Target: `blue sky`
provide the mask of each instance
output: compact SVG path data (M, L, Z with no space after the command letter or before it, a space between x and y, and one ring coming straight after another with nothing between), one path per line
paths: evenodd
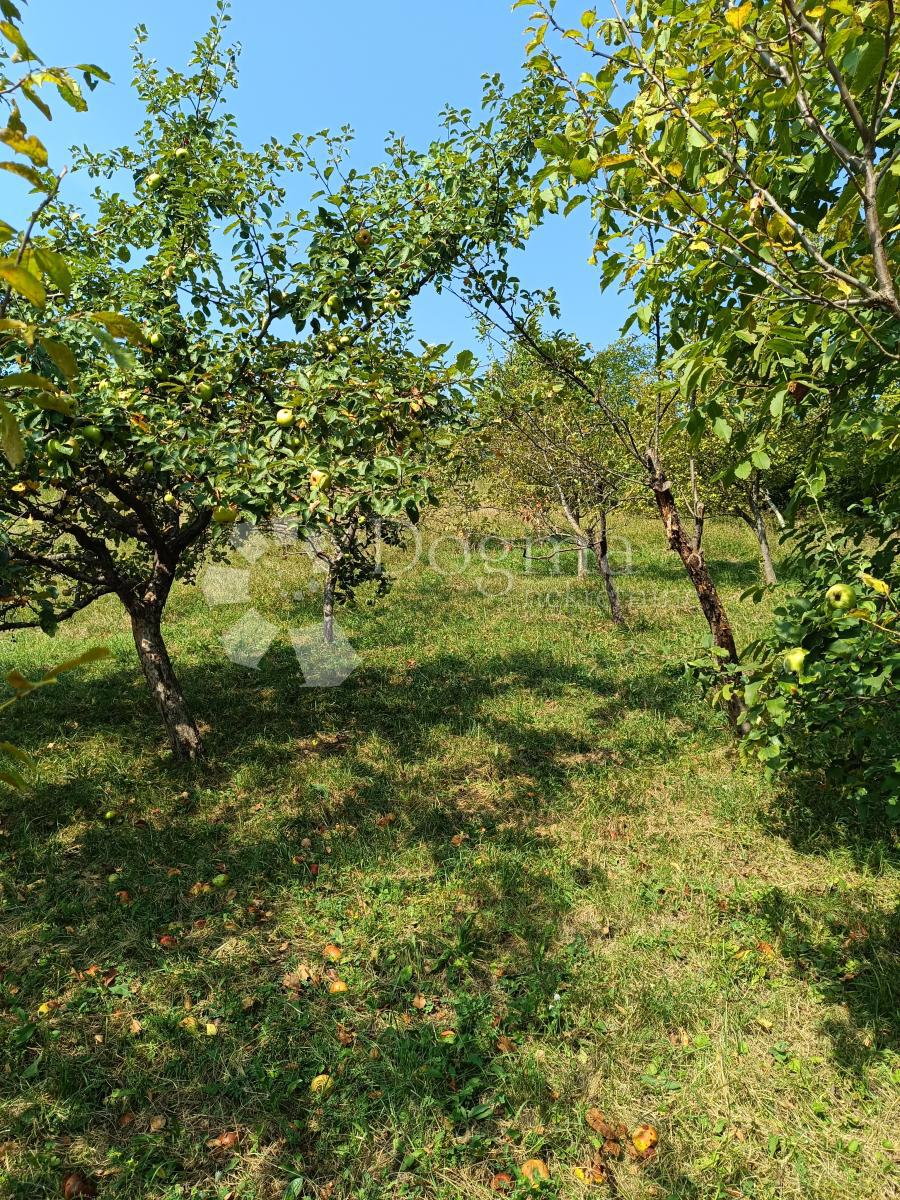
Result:
M231 103L246 143L349 124L356 130L359 166L378 161L386 132L393 130L423 145L438 132L438 115L444 104L477 106L483 73L498 71L511 86L519 79L524 52L525 13L510 11L510 0L339 0L232 0L232 39L242 44L241 86ZM130 87L130 48L136 23L148 25L151 53L163 64L182 64L195 36L204 30L213 0L32 0L26 9L25 32L34 49L50 64L94 61L113 74L113 84L100 86L90 99L90 112L78 116L55 103L53 125L48 127L36 113L31 126L47 142L53 164L62 164L73 141L99 147L125 143L140 120L140 108ZM568 221L557 220L537 235L517 267L530 286L555 285L563 305L563 325L598 346L614 339L624 316L624 302L614 294L599 292L599 272L586 264L591 247L590 225L582 207ZM468 315L452 297L422 297L414 310L418 333L427 340L474 344ZM5 178L0 184L3 215L22 212L24 186ZM66 196L79 203L88 193L88 185L71 176L66 182Z

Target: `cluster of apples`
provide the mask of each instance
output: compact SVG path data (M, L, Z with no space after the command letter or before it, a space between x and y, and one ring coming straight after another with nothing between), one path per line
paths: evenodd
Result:
M851 584L839 583L829 587L824 598L829 609L836 614L847 612L855 608L857 601L856 589ZM788 672L799 675L803 671L809 652L805 647L792 647L785 651L783 655L784 666Z
M159 164L156 169L148 174L145 178L144 183L148 190L153 191L158 190L167 179L167 173L164 164ZM181 146L176 149L173 156L176 161L182 162L188 158L190 153L187 147Z

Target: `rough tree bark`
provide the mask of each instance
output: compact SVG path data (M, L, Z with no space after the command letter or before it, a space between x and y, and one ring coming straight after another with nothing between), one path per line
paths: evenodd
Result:
M587 553L588 547L587 543L583 541L579 541L577 547L577 574L579 579L584 579L587 574Z
M167 732L173 753L177 758L192 761L204 756L202 739L172 665L161 631L162 616L174 581L181 552L209 522L209 516L202 516L168 545L158 538L153 566L147 585L142 590L121 586L116 590L130 617L135 645L144 675Z
M653 452L649 457L650 483L669 546L679 555L697 596L711 633L714 645L725 652L725 661L734 664L739 662L733 631L725 609L709 571L702 552L694 549L693 542L683 527L672 490L658 457Z
M612 618L616 624L624 624L625 618L610 564L607 531L607 515L603 511L600 516L599 535L594 539L592 547L605 586Z
M172 750L177 758L188 760L200 759L204 752L202 739L173 668L161 631L162 605L131 599L126 606L129 611L135 645L146 680L169 737Z

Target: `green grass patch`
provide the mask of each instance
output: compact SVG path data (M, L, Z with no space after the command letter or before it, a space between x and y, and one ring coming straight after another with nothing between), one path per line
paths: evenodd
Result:
M634 518L619 526L632 543L632 572L619 577L630 623L619 631L607 619L599 579L512 557L509 581L442 546L443 575L421 562L383 599L338 614L363 663L340 689L307 690L288 642L280 638L255 672L229 663L219 639L239 614L186 587L175 593L166 628L177 670L207 736L209 764L191 769L172 765L116 604L101 603L53 640L31 635L5 645L8 663L30 671L104 640L114 655L15 707L7 735L40 757L31 793L3 796L0 832L0 1197L21 1200L61 1196L63 1175L81 1169L109 1200L306 1196L369 1199L489 1197L492 1178L540 1157L551 1173L539 1194L566 1198L607 1191L616 1198L881 1200L898 1189L898 920L895 846L846 819L815 825L815 797L776 797L737 759L727 730L681 672L704 632L695 604L653 521ZM274 550L251 573L253 605L284 630L316 619L316 597L293 557ZM736 599L759 575L752 542L741 528L711 525L709 554L744 641L762 627L767 611ZM631 1130L643 1122L659 1130L658 1151L646 1161L607 1153L605 1184L582 1178L604 1141L584 1118L592 1107Z

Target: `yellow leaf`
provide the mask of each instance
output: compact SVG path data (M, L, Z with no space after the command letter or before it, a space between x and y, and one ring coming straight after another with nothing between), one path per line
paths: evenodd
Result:
M601 169L607 169L621 165L633 161L635 155L626 153L616 153L602 156L598 159L597 166Z
M747 23L753 13L753 5L750 0L746 0L746 2L736 7L726 10L725 15L726 22L736 31L740 31Z
M769 219L766 226L766 231L771 239L782 244L791 244L796 238L796 232L791 222L778 213L774 213Z
M41 281L37 279L31 273L11 259L2 259L0 263L0 278L13 290L20 294L37 307L43 308L46 302L46 293Z
M860 577L865 584L880 595L886 596L890 594L890 585L884 581L873 576L865 572L861 572Z

